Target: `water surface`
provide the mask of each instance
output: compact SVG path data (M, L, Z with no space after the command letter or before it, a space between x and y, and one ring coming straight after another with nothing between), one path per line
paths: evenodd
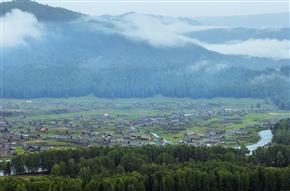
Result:
M259 135L261 139L256 143L248 146L247 145L248 150L249 148L250 154L259 147L265 146L266 145L270 143L271 143L273 135L270 129L266 130L263 130L259 132Z

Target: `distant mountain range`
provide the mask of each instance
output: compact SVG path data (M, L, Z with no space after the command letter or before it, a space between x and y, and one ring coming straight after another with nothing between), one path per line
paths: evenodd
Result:
M4 26L10 26L10 22L17 23L20 27L12 34L8 27L4 30L4 40L3 63L4 96L20 98L43 97L57 97L78 96L92 94L101 97L143 97L159 95L178 97L190 97L194 98L223 96L238 97L270 97L284 108L288 103L285 99L289 92L287 75L289 59L285 58L257 57L245 54L223 54L218 51L212 51L212 43L231 43L235 41L248 41L253 39L266 40L272 39L280 43L288 40L287 35L289 28L270 29L228 28L204 25L201 19L197 21L189 18L173 18L161 16L139 14L134 12L118 16L110 16L92 17L60 8L56 8L29 1L14 1L1 3L1 12L4 22Z
M282 12L280 13L274 13L262 14L250 15L234 16L214 17L204 17L194 18L198 21L204 24L209 25L223 26L236 27L249 27L253 28L262 27L276 27L289 28L290 24L289 19L289 12Z

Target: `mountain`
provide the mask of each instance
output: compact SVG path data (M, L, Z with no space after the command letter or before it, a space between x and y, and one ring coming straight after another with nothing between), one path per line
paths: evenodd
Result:
M2 16L14 9L18 9L23 11L25 12L32 13L38 20L43 21L52 21L56 22L63 21L69 21L77 19L83 16L84 16L84 14L75 12L65 9L52 7L28 0L13 0L15 1L2 2L0 5L0 16Z
M78 96L93 94L99 97L147 97L161 94L165 96L176 97L208 98L220 96L235 97L270 97L279 104L287 97L289 80L287 74L289 59L274 59L235 55L226 55L211 51L192 42L190 38L184 34L201 25L193 20L187 20L183 18L172 18L132 13L119 16L104 16L97 18L85 16L67 10L45 6L32 2L27 5L17 2L10 2L10 10L25 8L38 19L31 24L38 33L37 38L30 33L25 35L21 33L16 40L23 38L17 45L5 47L3 53L3 76L4 82L3 91L5 97L23 98L42 97L61 97ZM45 14L38 10L45 7ZM63 13L65 18L60 18ZM52 15L57 12L58 16ZM6 7L6 12L10 11Z
M270 27L276 27L289 28L289 12L282 12L280 13L259 14L253 15L229 16L219 17L205 17L193 18L197 21L207 25L223 26L234 27L249 27L253 28Z
M119 15L115 16L111 15L104 15L97 18L103 18L103 19L108 21L117 20L122 21L129 20L132 18L136 17L140 17L154 19L158 19L161 23L168 24L180 23L182 22L186 23L190 25L200 25L202 24L193 19L184 17L170 17L166 16L149 14L139 13L132 11L133 12L129 12Z
M223 43L229 41L243 41L253 39L262 39L267 40L265 39L285 40L289 40L290 38L290 28L246 28L239 27L235 28L220 28L210 29L203 31L196 31L188 33L189 36L196 39L206 42L213 43ZM220 35L215 35L218 34Z

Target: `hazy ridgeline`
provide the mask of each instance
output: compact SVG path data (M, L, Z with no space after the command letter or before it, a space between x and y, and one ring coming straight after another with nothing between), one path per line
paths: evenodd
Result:
M270 98L283 109L289 108L289 59L253 57L237 55L226 55L211 51L201 46L206 43L259 39L287 40L289 36L289 28L272 30L268 28L262 29L235 28L231 30L219 29L212 29L187 33L183 34L182 40L170 33L168 39L157 39L153 36L141 34L124 27L127 21L140 16L133 13L116 17L106 17L94 18L63 9L58 9L29 2L16 2L1 3L1 15L5 15L4 22L12 18L16 19L22 17L24 21L33 26L22 42L9 41L9 33L4 31L7 36L6 46L3 51L3 89L4 97L17 98L52 97L58 97L81 96L91 94L101 97L113 98L145 97L160 95L174 97L206 98L219 97L237 97ZM181 20L177 22L186 23L190 26L197 26L200 24L193 20ZM205 43L194 43L189 40L183 40L194 36L195 41L200 40ZM161 19L162 23L164 18L151 16L150 19ZM212 35L217 32L221 35Z

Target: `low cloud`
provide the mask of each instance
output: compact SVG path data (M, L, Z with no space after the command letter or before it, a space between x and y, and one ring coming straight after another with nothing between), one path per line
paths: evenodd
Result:
M16 46L25 44L27 39L39 39L41 38L43 33L42 28L43 28L34 15L26 12L24 12L18 9L14 9L10 12L9 12L2 17L1 16L2 28L2 42L1 46L8 47L14 47Z
M214 27L205 26L201 25L193 20L188 19L184 18L175 18L158 16L132 13L131 14L125 15L119 17L101 18L96 18L104 22L108 22L114 26L114 32L118 33L132 40L139 41L143 41L149 43L150 45L159 47L162 46L183 46L191 42L190 38L183 34L190 32L209 29Z
M194 42L210 50L225 54L241 55L245 55L258 57L262 57L278 59L289 59L290 44L289 40L264 39L263 39L249 39L251 40L243 41L231 42L220 44L211 44L195 40Z
M269 83L282 81L286 83L287 84L289 84L289 78L288 78L284 76L282 76L276 73L271 73L273 74L262 74L256 77L249 82L253 85L269 84Z
M191 72L201 72L201 71L209 73L214 73L219 72L230 67L230 65L223 63L214 63L206 60L202 60L202 61L197 62L187 67L186 71Z
M262 57L278 59L289 59L289 40L265 39L251 39L244 41L227 42L220 44L214 44L203 42L188 36L187 34L194 31L199 31L216 28L221 28L221 27L201 25L193 20L182 18L174 18L150 15L142 14L133 13L117 17L113 17L97 18L97 20L111 24L113 27L109 29L128 38L135 41L143 41L153 46L160 47L167 46L171 47L176 46L183 46L189 44L197 44L207 49L225 54L240 55L244 55L258 57Z

